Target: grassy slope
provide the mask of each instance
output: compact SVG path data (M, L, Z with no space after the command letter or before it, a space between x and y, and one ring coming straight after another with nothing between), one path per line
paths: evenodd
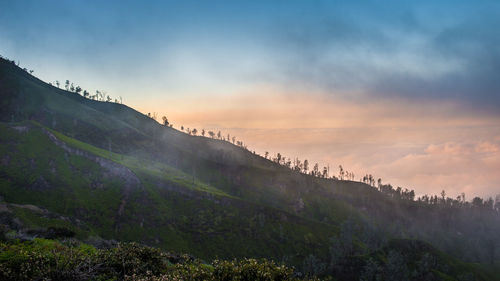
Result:
M79 140L107 150L115 151L175 167L225 192L260 204L264 204L290 211L295 211L294 204L302 198L306 203L306 207L320 195L332 187L332 182L322 185L312 182L310 178L289 171L271 162L226 142L199 137L188 136L175 130L163 127L145 116L123 105L91 101L72 93L65 92L44 83L10 64L0 63L0 71L2 94L8 89L15 92L12 98L3 98L4 102L10 100L12 104L1 110L13 109L0 115L4 121L33 119L48 127ZM350 213L337 206L334 210L328 210L324 216L338 217L340 213ZM333 183L341 191L343 183ZM311 187L306 186L306 182L313 183ZM310 215L309 219L316 219L315 215ZM315 197L308 200L308 196Z
M312 252L325 257L329 238L337 232L337 225L350 216L379 225L388 232L410 233L411 227L422 227L412 222L417 220L411 209L417 206L404 205L381 194L363 183L319 179L293 172L224 141L186 135L173 129L164 127L134 110L123 105L93 101L48 85L0 59L0 82L1 104L0 119L7 123L2 123L1 156L9 155L9 164L2 166L0 179L1 195L11 202L40 205L54 212L77 217L87 222L92 228L91 232L107 238L141 241L151 245L170 247L205 258L220 256L264 256L300 262L304 255ZM42 128L50 131L69 146L112 161L133 171L142 184L134 189L125 189L123 179L111 176L99 165L85 157L68 153L49 140ZM16 124L32 128L27 134L12 129L14 122L31 119L37 122ZM430 218L426 222L431 226L439 223L439 218L431 215L430 211L422 208L420 216ZM305 202L303 208L297 207L299 201Z
M288 213L238 199L202 182L195 180L174 168L115 153L111 153L54 132L57 137L73 148L110 160L130 169L141 180L141 186L133 190L125 190L122 179L108 175L98 163L77 153L69 153L51 141L41 125L31 122L13 124L0 124L0 151L6 161L2 167L3 179L0 183L0 192L7 202L21 204L33 204L61 214L78 218L88 223L92 228L92 232L107 238L114 238L130 241L140 241L154 245L168 247L178 251L188 251L201 257L208 258L218 255L223 257L244 256L265 256L279 259L286 258L299 260L309 247L317 249L335 233L335 227L306 220ZM123 213L119 216L119 210L124 203Z

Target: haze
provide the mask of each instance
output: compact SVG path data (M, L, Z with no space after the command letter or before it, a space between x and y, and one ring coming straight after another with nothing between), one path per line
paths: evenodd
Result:
M487 197L500 193L500 56L499 42L500 4L496 1L367 1L361 5L343 1L231 1L178 2L159 1L146 3L134 1L3 1L0 5L0 54L20 60L21 66L35 70L35 75L48 82L70 80L87 89L107 91L112 97L122 96L124 103L145 113L156 112L160 116L166 115L175 127L215 129L236 136L258 153L280 153L288 157L297 157L335 168L341 164L359 178L368 173L394 185L415 189L417 194L438 194L444 189L452 198L464 191L469 199L475 195Z

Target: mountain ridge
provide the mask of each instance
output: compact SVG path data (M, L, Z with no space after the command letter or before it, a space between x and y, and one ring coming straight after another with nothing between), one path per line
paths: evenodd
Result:
M299 173L226 141L189 135L163 125L125 105L91 100L47 84L2 58L0 62L0 93L2 97L0 150L2 157L0 172L0 194L9 204L32 204L47 210L84 221L92 234L103 238L137 242L194 254L199 257L209 259L216 255L227 258L240 257L267 257L303 267L311 254L319 265L333 262L332 248L340 247L339 252L359 257L363 263L370 252L375 252L388 240L395 238L421 239L454 256L471 261L497 261L498 238L491 237L499 228L498 212L480 207L465 207L442 204L428 205L412 200L401 199L361 182L320 178ZM475 234L474 227L481 229L482 238L466 243ZM493 254L487 254L488 245L493 245Z

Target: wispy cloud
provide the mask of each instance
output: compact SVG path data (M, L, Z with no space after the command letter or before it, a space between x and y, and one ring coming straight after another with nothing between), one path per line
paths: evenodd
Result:
M292 95L280 95L270 92L264 93L260 94L240 95L234 98L214 96L192 100L187 99L171 100L164 105L175 127L190 127L216 129L235 136L248 144L250 148L261 154L267 151L273 154L279 152L288 157L297 157L324 165L330 165L334 171L340 163L359 177L369 172L392 184L415 189L418 194L435 194L444 189L453 196L465 191L467 195L493 196L500 193L499 176L496 171L500 165L500 117L462 110L462 105L443 101L414 101L396 100L391 103L385 101L361 103L319 95L296 94Z
M177 125L224 128L240 137L258 151L282 152L286 155L304 157L323 163L342 164L359 174L370 172L394 183L416 188L420 192L437 193L444 187L452 192L464 191L486 195L499 192L497 171L499 167L500 67L500 3L494 0L472 1L361 1L221 1L201 3L197 1L150 1L147 5L134 1L4 1L0 3L0 54L20 61L46 81L68 79L88 89L103 89L113 96L123 96L126 103L143 111L165 114Z

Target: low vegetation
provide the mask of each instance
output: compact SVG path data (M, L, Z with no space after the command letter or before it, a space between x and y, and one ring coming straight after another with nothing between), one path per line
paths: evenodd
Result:
M306 259L303 273L294 268L265 259L254 259L248 258L228 260L215 259L211 262L206 262L184 254L180 255L133 243L117 243L107 248L99 248L71 239L60 241L36 238L30 241L13 240L0 242L0 280L145 280L158 281L163 280L224 281L236 280L249 281L326 280L379 280L392 281L413 280L417 281L448 280L464 281L475 280L493 280L491 275L485 274L477 266L464 264L437 252L429 246L416 241L395 240L388 244L387 248L370 255L354 257L346 257L333 267L341 265L336 271L335 275L316 272L332 265L321 265L312 255Z
M169 253L153 248L139 245L135 243L119 243L115 247L107 249L98 249L92 246L73 241L61 242L43 239L34 239L33 241L0 243L0 280L7 280L166 280L243 280L270 280L299 280L294 274L293 269L264 259L259 260L253 259L231 260L233 261L215 260L209 264L185 255L178 255Z
M464 194L452 199L444 191L438 196L417 196L413 190L384 184L369 174L355 181L355 175L339 166L339 176L333 176L328 167L282 156L258 155L249 151L242 142L218 132L192 129L175 130L165 117L162 125L155 121L155 114L145 115L102 96L91 98L67 83L67 91L44 83L11 62L0 58L0 228L8 241L2 245L3 265L10 279L27 278L63 279L67 278L173 280L220 279L227 275L215 275L220 268L229 268L228 279L247 280L242 270L260 268L257 272L267 272L280 269L282 264L295 268L284 268L290 278L303 278L309 276L338 280L498 280L500 255L500 200L474 198L468 203ZM164 250L187 253L210 262L191 260L176 262L161 258L161 270L155 271L154 261L146 261L139 271L127 271L110 265L114 258L99 259L123 248L129 249L133 261L137 244L115 244L114 240L140 243ZM29 273L31 277L24 277L19 269L43 266ZM57 257L66 253L77 260L60 262ZM84 242L58 242L38 239L77 239ZM24 259L24 253L36 253L41 259ZM245 257L263 258L277 262L249 260ZM86 265L88 275L79 275Z

